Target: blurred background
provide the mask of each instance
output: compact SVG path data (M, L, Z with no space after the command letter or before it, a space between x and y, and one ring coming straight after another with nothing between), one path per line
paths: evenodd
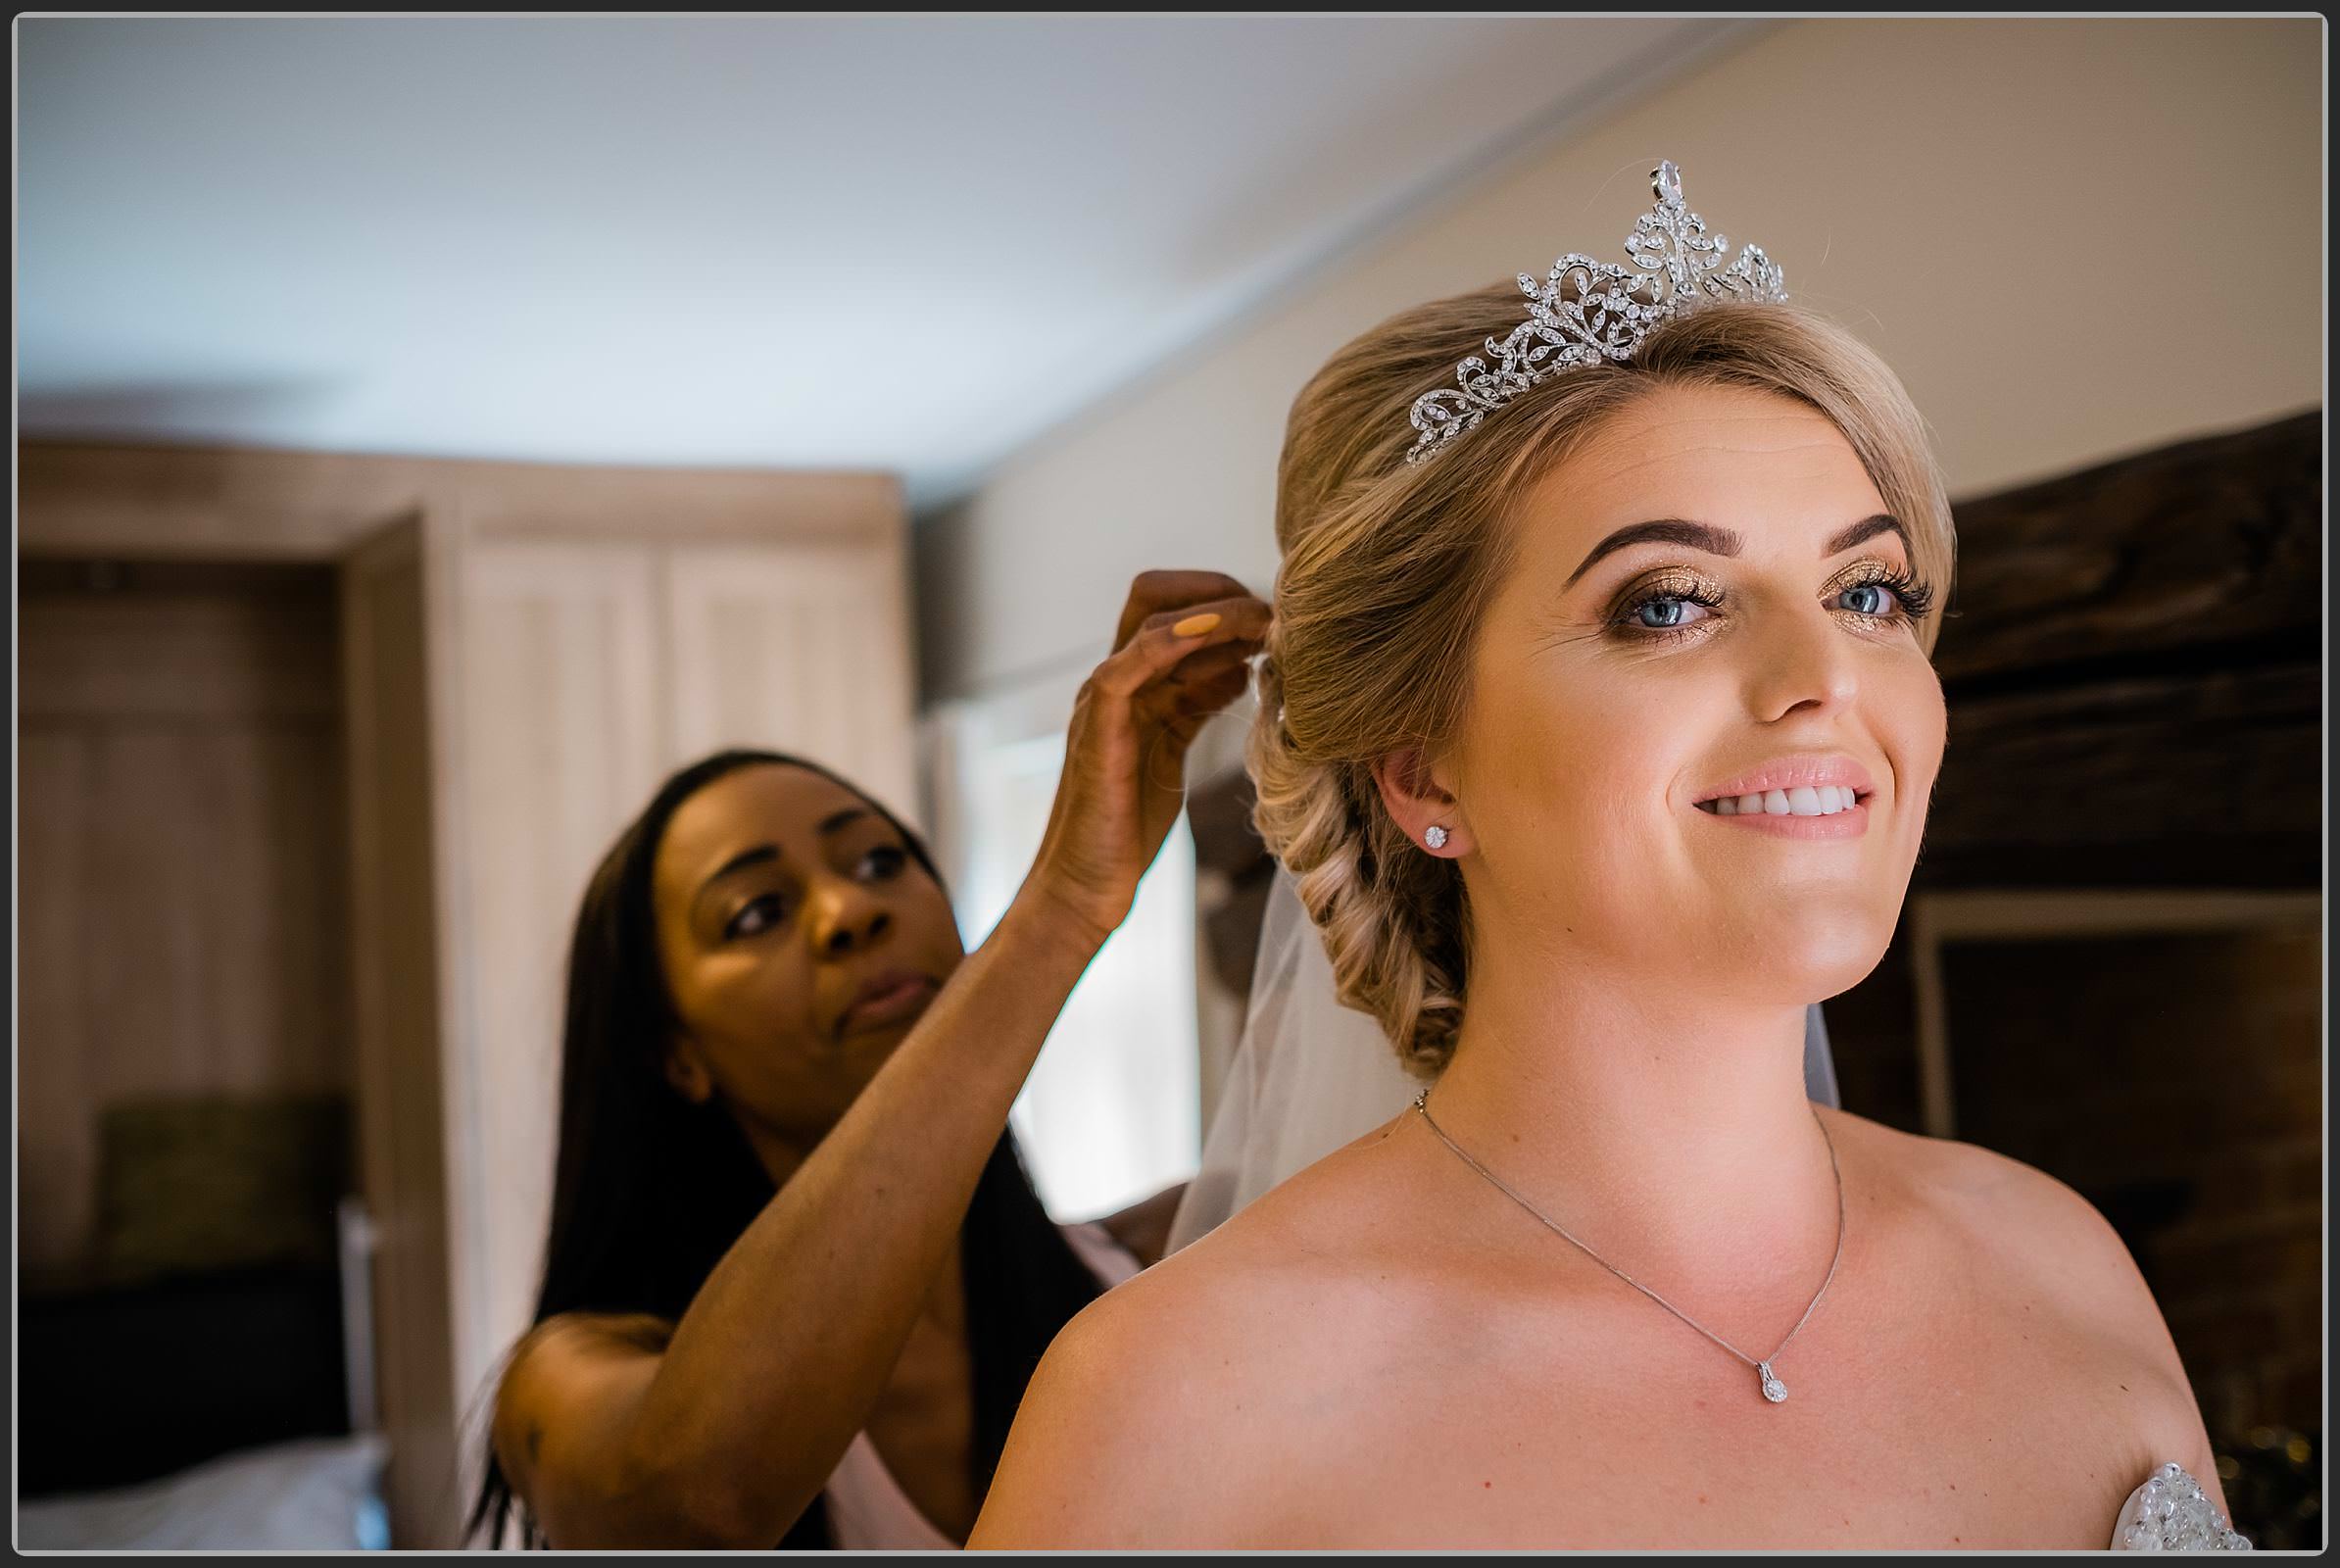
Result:
M2211 1427L2237 1524L2266 1547L2318 1544L2323 1401L2322 748L2324 24L2318 19L727 18L19 20L18 76L18 1527L22 1545L451 1545L488 1378L531 1311L551 1181L561 962L586 871L667 770L722 744L772 745L824 759L931 834L973 944L1003 909L1039 843L1071 702L1139 569L1210 566L1271 589L1273 474L1289 400L1334 348L1392 311L1582 252L1617 257L1660 157L1682 164L1688 203L1887 358L1931 422L1960 516L1961 576L1938 653L1953 727L1926 853L1886 961L1826 1009L1849 1110L2003 1150L2071 1182L2120 1227L2162 1302ZM1057 1027L1014 1117L1057 1217L1097 1215L1191 1174L1240 1025L1267 863L1246 825L1238 712L1198 743L1191 809Z

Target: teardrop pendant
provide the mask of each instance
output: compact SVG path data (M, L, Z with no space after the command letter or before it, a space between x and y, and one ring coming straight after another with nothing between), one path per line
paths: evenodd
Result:
M1774 1403L1783 1402L1787 1397L1787 1387L1775 1376L1771 1363L1767 1361L1758 1365L1761 1391L1767 1400Z

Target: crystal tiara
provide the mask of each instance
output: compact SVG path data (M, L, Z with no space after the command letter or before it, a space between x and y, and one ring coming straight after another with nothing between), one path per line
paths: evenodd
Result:
M1417 465L1480 423L1487 415L1540 381L1576 366L1630 359L1647 334L1666 321L1693 313L1710 301L1784 302L1782 270L1751 243L1726 268L1726 236L1706 236L1702 220L1684 206L1678 167L1665 160L1651 176L1657 202L1625 242L1633 270L1572 253L1559 259L1541 285L1527 273L1518 274L1529 318L1502 339L1486 341L1492 364L1474 355L1457 366L1458 386L1427 393L1412 404L1411 422L1420 435L1405 457Z

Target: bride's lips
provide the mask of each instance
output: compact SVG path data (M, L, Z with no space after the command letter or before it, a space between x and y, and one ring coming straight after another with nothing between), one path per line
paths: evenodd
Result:
M920 1013L940 987L931 977L906 969L889 969L865 981L837 1022L839 1035L898 1023Z
M1830 840L1860 838L1868 828L1875 789L1871 776L1859 762L1843 755L1804 754L1779 757L1703 789L1692 805L1702 814L1722 825L1796 840ZM1851 795L1852 805L1817 815L1778 814L1770 811L1724 814L1716 809L1717 801L1774 795L1784 792L1792 798L1820 791L1821 800Z

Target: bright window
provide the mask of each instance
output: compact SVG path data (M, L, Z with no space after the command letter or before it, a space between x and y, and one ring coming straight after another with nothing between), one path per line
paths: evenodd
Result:
M1040 1194L1060 1221L1106 1214L1194 1174L1200 1145L1195 1005L1194 863L1192 840L1182 815L1140 886L1132 911L1076 986L1009 1116ZM1043 837L1061 766L1070 692L1053 690L955 706L938 714L931 732L939 848L951 876L962 935L970 951L990 933L1023 882Z

